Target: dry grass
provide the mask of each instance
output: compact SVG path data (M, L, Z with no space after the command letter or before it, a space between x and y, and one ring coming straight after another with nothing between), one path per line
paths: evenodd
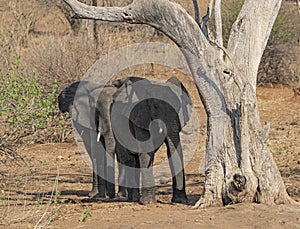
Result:
M85 201L85 197L90 186L90 170L82 160L77 147L70 144L63 144L29 145L18 150L24 157L25 161L7 156L1 158L0 184L4 184L0 191L0 224L7 225L12 224L17 227L37 227L49 224L53 217L57 217L55 223L60 226L65 226L66 219L78 222L74 215L83 213L84 208L90 206L97 210L100 204L105 213L118 209L122 209L124 205L133 211L140 211L142 207L124 203L92 203L88 205ZM75 37L69 23L56 7L51 8L40 5L33 0L27 1L11 0L18 5L9 8L6 1L0 1L0 36L1 69L6 70L11 63L13 55L20 55L22 67L25 71L35 70L38 74L42 83L50 87L56 78L60 83L59 88L61 89L71 82L80 79L86 71L95 61L95 45L92 38L92 22L82 22L79 34ZM258 96L262 121L271 121L271 128L269 144L289 192L295 199L300 200L299 184L299 137L300 109L298 100L290 101L289 89L264 89L258 88ZM143 65L124 70L118 77L129 75L137 75L152 78L165 79L174 74L184 82L192 97L201 120L201 138L196 150L196 156L186 168L189 197L192 202L201 194L204 177L199 175L199 165L205 149L205 131L206 117L196 89L191 79L179 72L160 65ZM98 22L100 44L98 52L100 56L120 47L140 42L156 41L171 42L168 38L149 27L141 25L116 24L112 23ZM69 128L57 128L52 134L43 129L34 136L41 142L64 142L72 140L73 136ZM170 198L169 183L159 189L159 197L165 204ZM61 199L66 203L75 203L53 205L55 189L62 191ZM175 0L179 3L193 16L192 1ZM203 16L206 11L207 1L198 1ZM167 207L159 205L149 209L155 213L155 209ZM57 170L57 163L60 163L60 175ZM179 206L180 211L187 208ZM187 138L185 145L190 144Z
M70 18L67 19L62 12L67 13L69 18L72 15L70 9L60 1L38 1L32 0L28 1L12 0L10 5L2 3L3 7L0 13L1 21L6 23L0 23L1 38L0 49L1 53L0 61L0 69L7 69L12 62L13 55L20 55L24 71L28 71L35 70L44 84L50 86L55 78L60 81L62 87L71 82L80 79L86 71L96 59L97 55L101 56L121 47L135 43L154 41L172 42L167 38L148 26L101 22L97 22L99 41L98 50L95 50L95 46L93 38L93 21L82 20L77 24L76 33L70 22L74 23ZM194 15L192 0L187 1L179 0L174 0L174 2L181 4L193 17ZM98 0L98 5L102 5L106 6L111 4L118 5L126 4L124 1L102 1ZM208 1L198 1L202 17L205 14L207 9ZM295 71L298 66L292 64L290 72L297 76L299 69ZM266 81L264 74L261 78ZM282 65L279 70L282 72Z
M187 219L191 227L196 226L195 217L191 210L191 206L174 205L170 204L171 194L171 178L167 176L168 170L161 172L157 179L159 185L157 191L157 198L161 203L148 206L143 206L136 204L117 201L92 202L86 198L91 186L91 170L82 157L82 149L71 143L63 144L54 144L30 145L19 149L18 153L23 156L24 161L12 160L5 165L1 160L1 181L5 185L0 191L4 197L0 203L1 212L5 213L0 220L0 223L20 228L37 226L45 224L53 228L80 226L89 226L102 224L128 228L136 224L140 219L133 222L127 218L136 215L142 214L157 227L167 227L167 223L180 218L184 223ZM258 102L261 115L261 123L268 121L272 125L268 142L289 193L293 199L300 201L300 154L300 144L298 140L300 136L300 103L293 99L293 90L285 88L257 88ZM212 218L214 223L223 225L222 223L233 226L242 222L244 226L250 221L252 226L278 228L278 221L285 221L289 225L296 226L297 208L288 206L274 207L268 207L249 205L245 204L241 206L233 206L198 212L196 215L202 215L198 222L204 222L206 217ZM186 156L188 148L197 144L192 160L185 167L188 197L191 204L195 202L203 190L204 175L199 172L199 167L205 151L205 115L202 107L196 105L195 109L200 117L200 132L198 144L191 143L190 135L182 139L183 148ZM84 212L87 208L91 209L92 217L86 224L81 222ZM165 150L163 147L156 157L156 164L165 159ZM167 219L162 217L162 211L174 214ZM223 217L216 217L221 212L227 216L225 223ZM191 88L193 98L197 98L197 92ZM59 199L55 197L55 189L60 191ZM229 213L238 208L238 216ZM119 219L110 221L112 217L116 217ZM185 81L188 88L190 81Z

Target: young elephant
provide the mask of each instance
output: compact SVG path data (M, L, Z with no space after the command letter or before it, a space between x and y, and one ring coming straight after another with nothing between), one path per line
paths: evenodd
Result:
M59 110L64 113L68 112L72 119L74 127L81 137L92 162L93 172L93 178L92 189L89 194L90 198L97 197L106 197L107 194L110 198L115 198L114 170L115 142L110 123L110 116L109 112L111 104L113 101L113 95L116 91L115 86L103 85L98 85L92 82L86 81L78 81L68 86L59 94L58 98ZM96 106L101 106L101 113L96 113Z
M114 96L114 102L111 109L111 116L112 126L117 145L116 148L119 160L122 165L121 169L125 174L126 177L124 186L129 187L128 194L134 201L138 196L140 174L142 183L141 203L148 203L155 202L155 195L153 171L153 166L154 154L164 142L167 147L167 153L169 160L169 164L173 179L173 193L172 202L183 203L188 203L185 188L185 179L184 172L183 157L179 133L186 124L189 119L192 105L192 102L186 89L178 79L173 77L164 83L159 83L136 77L128 77L128 78L112 82L118 89Z
M192 103L186 90L179 80L173 76L165 83L161 84L136 77L129 77L124 79L115 81L112 85L98 85L87 81L75 82L63 90L58 97L59 109L63 112L69 112L75 128L82 138L93 165L93 187L89 197L103 197L107 195L111 198L115 197L114 174L114 155L116 150L119 168L119 195L125 196L125 186L128 190L128 200L133 201L139 200L143 203L147 203L155 201L154 181L152 167L155 153L164 141L167 146L167 152L173 179L173 202L187 203L183 165L183 157L180 143L179 132L189 119ZM140 200L139 186L140 172L142 176L142 196Z

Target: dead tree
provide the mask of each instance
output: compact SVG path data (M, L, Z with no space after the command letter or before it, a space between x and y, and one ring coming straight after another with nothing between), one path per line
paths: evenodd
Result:
M175 42L185 57L205 108L208 118L206 148L206 165L205 169L206 175L204 191L196 206L204 207L243 202L256 202L268 204L294 203L287 193L279 171L269 150L267 144L268 135L270 127L268 123L261 125L256 98L256 83L259 64L273 25L281 4L281 0L246 0L231 30L227 48L222 46L222 36L220 0L211 1L210 7L213 2L216 21L216 37L213 41L205 37L199 26L192 17L179 5L167 0L135 0L126 7L94 7L85 5L75 0L64 0L73 10L78 18L85 18L116 22L126 22L136 24L147 24L162 32Z

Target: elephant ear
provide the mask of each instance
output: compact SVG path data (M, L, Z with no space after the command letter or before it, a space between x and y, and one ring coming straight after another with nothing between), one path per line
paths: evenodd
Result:
M181 128L182 128L186 125L189 120L191 116L193 105L191 98L187 90L179 79L175 77L171 77L166 81L169 85L171 89L177 96L180 101L180 108L178 112L179 118L181 124Z
M60 112L65 113L71 113L71 110L74 102L74 98L78 87L80 83L80 81L78 81L76 82L71 84L67 87L63 89L60 93L58 97L58 107Z
M58 97L58 102L59 110L64 113L67 112L69 113L73 121L78 124L87 128L95 129L95 108L97 99L103 88L103 85L98 85L94 82L86 81L78 81L69 85L69 86L62 90Z

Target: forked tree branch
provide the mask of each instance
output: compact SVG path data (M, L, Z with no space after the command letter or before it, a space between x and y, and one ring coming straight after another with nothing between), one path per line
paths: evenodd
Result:
M257 73L260 61L264 50L267 44L267 42L277 15L281 5L282 0L265 0L263 1L245 0L241 10L231 30L227 48L238 68L244 73L245 81L250 82L251 86L255 89L256 85Z

